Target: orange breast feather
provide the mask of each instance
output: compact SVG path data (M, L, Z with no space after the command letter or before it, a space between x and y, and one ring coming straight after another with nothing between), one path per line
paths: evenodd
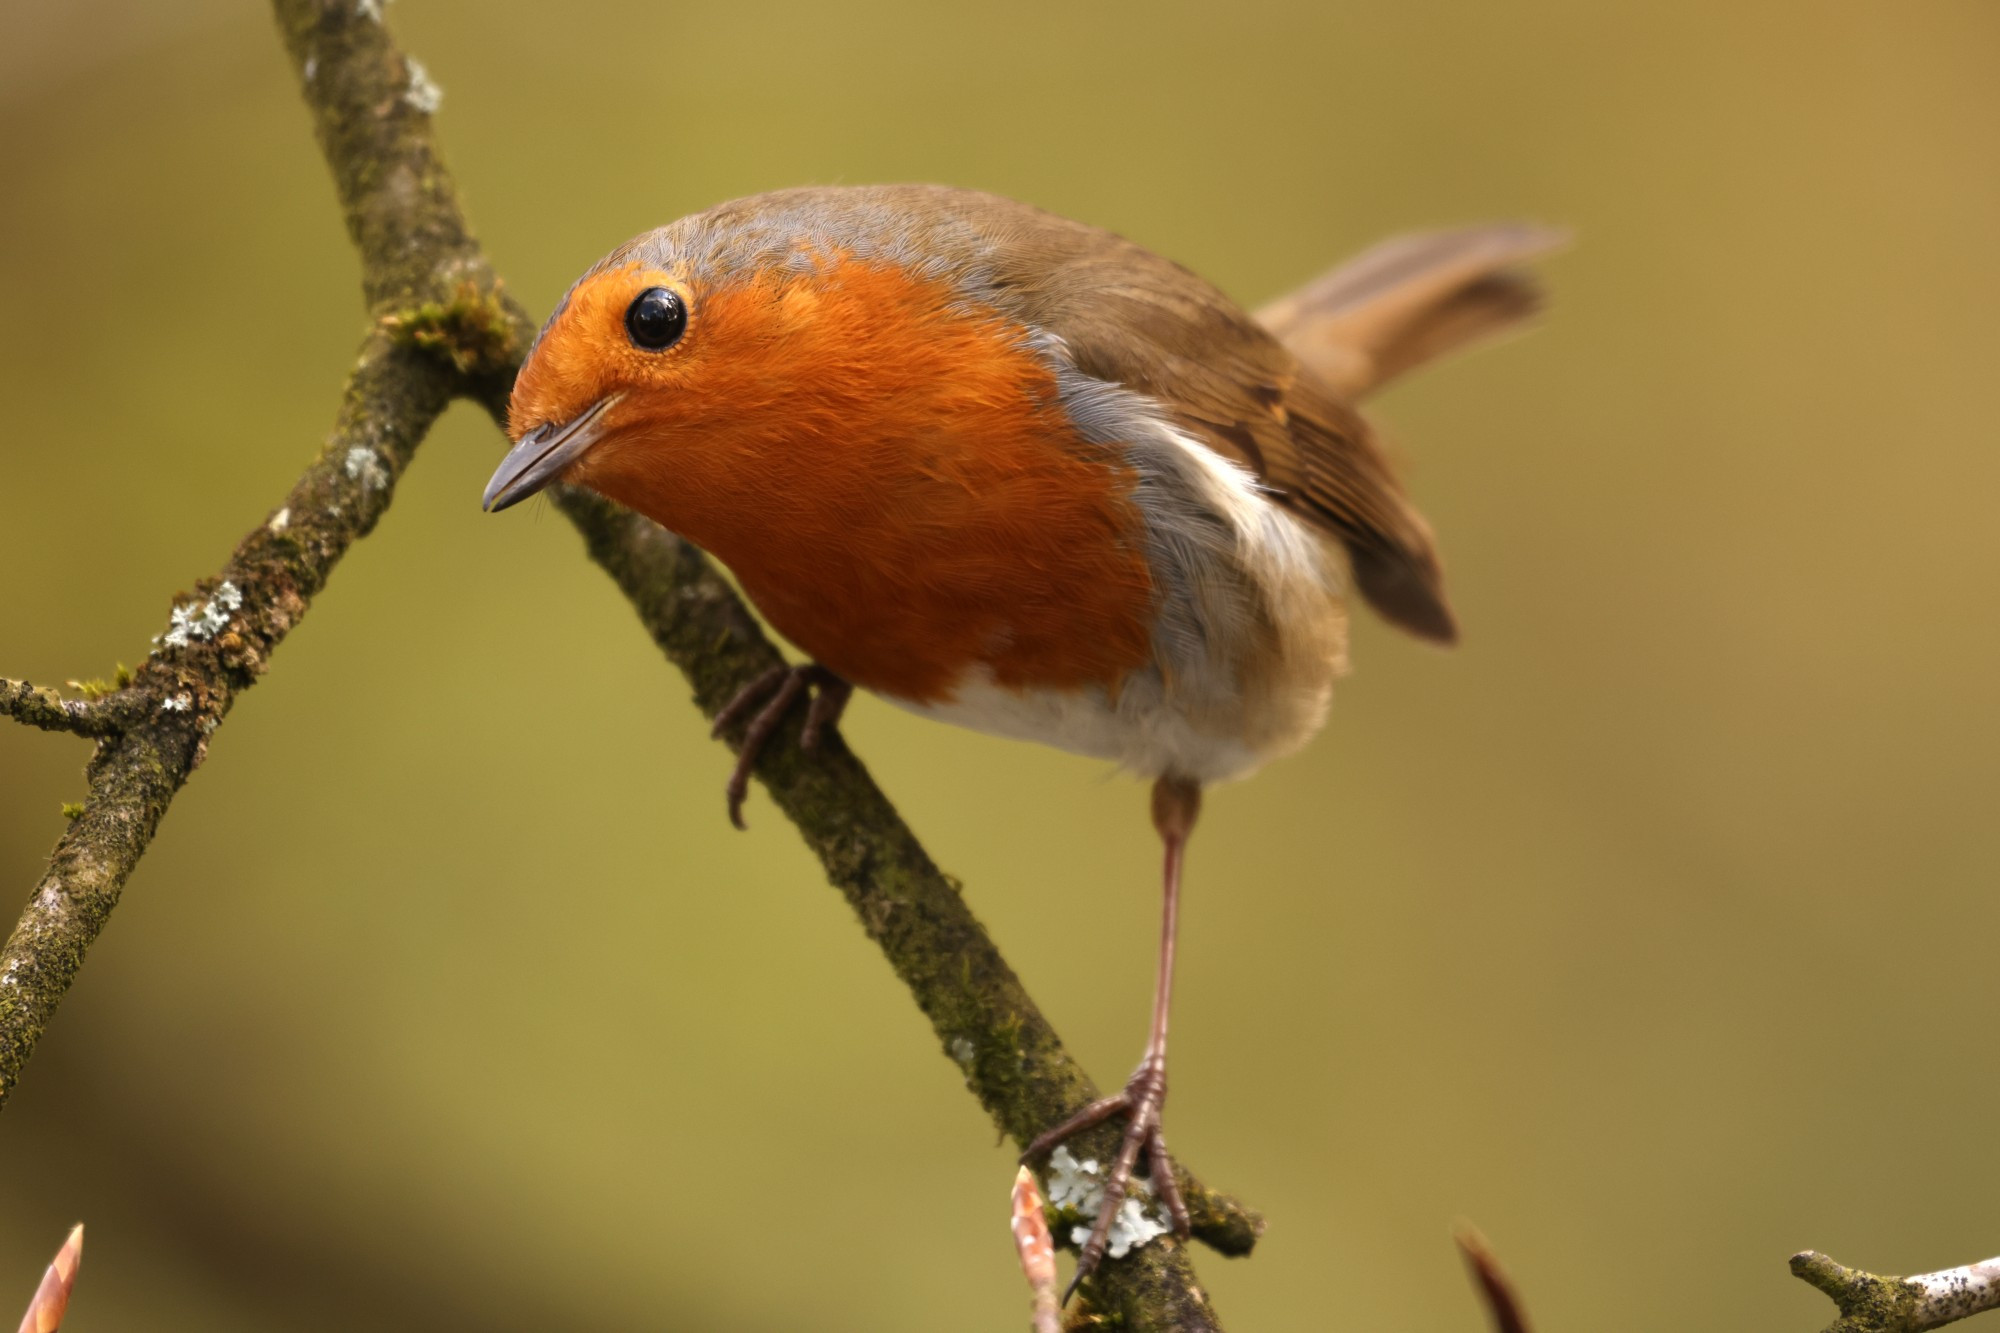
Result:
M967 304L949 284L912 277L898 267L843 260L810 275L761 276L699 297L677 392L650 394L627 404L619 439L587 458L577 477L695 541L725 562L773 625L817 660L862 687L919 702L943 701L968 669L983 665L1001 686L1069 689L1097 683L1109 689L1150 658L1153 589L1129 471L1113 451L1079 440L1060 405L1055 378L1025 341L1026 330Z

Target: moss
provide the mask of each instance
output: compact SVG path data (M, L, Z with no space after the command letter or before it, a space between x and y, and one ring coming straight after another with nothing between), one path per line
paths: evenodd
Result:
M1899 1277L1886 1277L1846 1267L1819 1253L1809 1251L1793 1256L1789 1266L1794 1274L1831 1297L1841 1316L1822 1333L1911 1333L1937 1325L1939 1321L1926 1317L1926 1291L1921 1285Z
M81 802L66 802L60 806L61 812L66 820L73 821L81 817L85 810L85 805Z
M1075 1308L1065 1319L1063 1325L1064 1333L1118 1333L1127 1328L1127 1323L1118 1312L1098 1310L1091 1302L1087 1294L1079 1299Z
M121 662L116 665L111 679L70 680L67 685L88 701L95 701L127 688L132 684L133 676L131 669Z
M482 290L470 280L460 283L449 302L427 301L381 317L381 326L395 345L414 347L444 359L461 375L482 376L513 369L522 354L513 307L501 294L497 281L492 290Z

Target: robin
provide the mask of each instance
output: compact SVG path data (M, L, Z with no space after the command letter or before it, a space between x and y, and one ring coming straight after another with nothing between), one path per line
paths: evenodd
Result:
M1181 863L1204 789L1299 748L1320 728L1344 663L1347 590L1418 638L1449 645L1457 635L1430 529L1409 501L1354 401L1405 369L1523 319L1539 302L1520 266L1560 240L1540 227L1498 225L1404 237L1377 248L1253 318L1207 281L1121 237L995 196L939 186L797 188L727 203L642 235L612 251L575 283L542 330L513 387L508 428L515 443L484 493L487 510L506 509L560 479L589 487L697 543L727 564L765 618L812 659L756 681L718 717L717 730L751 719L726 800L738 827L754 754L804 693L812 696L801 739L810 748L858 686L916 713L1112 761L1152 782L1151 815L1164 846L1164 920L1148 1043L1129 1083L1031 1142L1026 1159L1118 1114L1127 1126L1077 1278L1094 1269L1140 1157L1179 1234L1189 1229L1161 1128Z

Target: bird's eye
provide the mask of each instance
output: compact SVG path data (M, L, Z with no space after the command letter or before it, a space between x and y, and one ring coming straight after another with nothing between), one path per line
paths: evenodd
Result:
M682 336L687 324L687 313L684 303L673 291L662 287L653 287L642 292L628 307L625 317L625 325L631 340L638 347L649 350L662 350L672 345Z

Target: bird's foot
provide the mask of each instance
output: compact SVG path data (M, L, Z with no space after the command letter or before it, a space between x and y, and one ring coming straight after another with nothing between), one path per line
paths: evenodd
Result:
M1126 1115L1127 1123L1119 1154L1104 1182L1101 1205L1090 1234L1080 1253L1076 1274L1064 1296L1065 1303L1083 1279L1095 1270L1107 1251L1112 1225L1129 1191L1137 1161L1144 1152L1150 1186L1166 1208L1178 1237L1188 1237L1191 1219L1175 1179L1163 1132L1161 1115L1166 1093L1165 1058L1149 1054L1119 1094L1099 1099L1035 1139L1021 1156L1024 1163L1037 1161L1066 1140L1119 1114Z
M807 752L816 749L825 729L837 723L853 691L850 683L818 664L773 667L745 686L716 716L711 733L717 739L747 715L751 718L726 789L729 818L736 828L745 829L742 811L754 763L788 708L810 687L813 693L800 743Z

